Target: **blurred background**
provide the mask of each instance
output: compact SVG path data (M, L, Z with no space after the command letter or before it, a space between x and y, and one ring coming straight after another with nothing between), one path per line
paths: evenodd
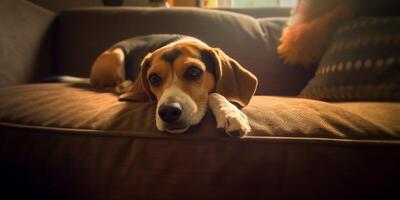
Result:
M188 6L208 8L243 8L266 7L292 7L296 5L297 0L29 0L32 2L53 11L57 11L61 10L75 7L98 6L108 5L119 6Z

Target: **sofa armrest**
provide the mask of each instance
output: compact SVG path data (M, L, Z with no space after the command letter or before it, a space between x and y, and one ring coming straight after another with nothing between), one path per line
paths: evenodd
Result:
M2 0L0 3L0 47L0 87L30 82L42 79L42 78L51 74L52 58L53 23L55 18L55 14L24 0Z

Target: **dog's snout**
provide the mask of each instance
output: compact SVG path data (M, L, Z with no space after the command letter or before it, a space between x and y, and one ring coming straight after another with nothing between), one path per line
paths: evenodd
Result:
M161 119L165 122L170 123L174 122L180 118L182 111L182 107L179 103L175 102L174 103L166 104L161 105L159 109L158 113Z

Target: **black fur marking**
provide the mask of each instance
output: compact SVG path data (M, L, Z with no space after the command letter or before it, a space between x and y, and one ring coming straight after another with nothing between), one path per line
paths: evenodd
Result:
M149 60L146 60L143 64L143 68L145 69L149 69L151 65L151 60L147 59Z
M162 55L162 59L163 59L168 62L172 65L173 65L173 63L176 59L178 56L182 54L182 52L177 49L173 49L170 51L166 52Z
M206 50L201 50L200 53L200 57L201 61L205 64L206 68L206 70L213 74L215 74L215 62L214 55L210 52Z

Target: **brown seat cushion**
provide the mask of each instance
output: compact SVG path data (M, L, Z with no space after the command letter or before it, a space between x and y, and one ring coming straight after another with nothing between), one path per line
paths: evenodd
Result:
M153 123L154 104L118 102L116 97L109 93L100 93L87 87L73 87L63 84L39 84L0 88L0 186L3 190L3 196L11 195L15 199L191 199L357 199L398 195L400 156L400 140L378 140L332 139L337 138L395 138L399 132L399 105L394 103L354 103L332 104L311 100L292 98L257 96L244 110L248 115L254 131L252 135L242 140L230 139L216 130L213 116L208 114L200 125L191 129L187 135L173 135L160 133L155 130ZM271 136L294 136L290 137L275 137Z
M87 86L81 86L62 84L32 84L4 88L0 89L0 125L26 127L38 129L59 129L72 132L88 134L90 133L138 136L165 137L185 137L198 138L224 136L220 131L216 130L216 126L213 115L208 113L200 125L190 128L189 133L182 136L174 136L156 131L154 123L155 103L147 102L120 102L115 94L105 91L96 91ZM400 103L341 103L335 104L312 100L297 98L262 96L255 96L249 105L243 109L248 116L253 130L249 137L257 138L261 136L332 138L359 139L391 139L400 137Z

